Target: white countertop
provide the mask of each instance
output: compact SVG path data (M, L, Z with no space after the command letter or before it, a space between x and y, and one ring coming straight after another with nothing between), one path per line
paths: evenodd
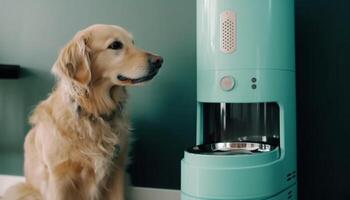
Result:
M131 196L130 200L165 200L163 199L170 200L180 200L180 192L177 190L173 190L154 188L133 187L131 187L131 192L130 196ZM24 177L18 176L0 175L0 196L3 194L8 187L15 184L19 182L23 182L24 181Z

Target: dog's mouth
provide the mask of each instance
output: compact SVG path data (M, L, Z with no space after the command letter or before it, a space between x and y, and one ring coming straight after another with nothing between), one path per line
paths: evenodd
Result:
M153 77L157 74L157 70L156 72L151 73L146 76L145 76L138 78L129 78L125 76L121 75L119 75L118 74L117 79L123 82L125 82L133 84L144 82L149 80L153 79Z

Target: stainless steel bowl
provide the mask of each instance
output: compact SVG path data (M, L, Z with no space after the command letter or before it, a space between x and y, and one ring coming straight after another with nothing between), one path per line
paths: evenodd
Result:
M270 145L272 144L253 142L218 142L220 143L204 144L195 146L188 149L187 151L191 153L204 154L226 155L227 155L250 154L268 152L273 150L278 146Z
M262 136L254 135L252 136L247 136L239 137L236 139L240 142L244 142L261 143L265 143L269 144L273 146L278 146L279 144L279 137L277 136Z

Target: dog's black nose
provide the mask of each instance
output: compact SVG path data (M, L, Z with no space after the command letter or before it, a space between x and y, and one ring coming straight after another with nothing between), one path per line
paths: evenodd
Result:
M163 58L159 56L151 55L150 55L148 59L149 64L153 67L157 68L158 69L162 66L163 60Z

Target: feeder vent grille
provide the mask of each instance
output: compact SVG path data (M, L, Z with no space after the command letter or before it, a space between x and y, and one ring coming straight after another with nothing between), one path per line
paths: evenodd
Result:
M296 178L296 171L295 171L288 173L286 176L286 178L287 182L292 180Z
M225 10L227 11L223 11L220 15L220 50L224 53L231 53L235 51L236 47L236 16L234 12L229 10Z

